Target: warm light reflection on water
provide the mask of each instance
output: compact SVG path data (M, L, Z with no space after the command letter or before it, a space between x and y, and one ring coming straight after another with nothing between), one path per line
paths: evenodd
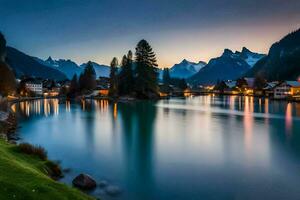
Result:
M133 103L117 103L104 100L85 100L74 102L51 99L26 102L22 102L13 106L17 113L21 115L20 126L20 134L23 141L27 141L44 146L49 153L49 157L54 160L61 160L63 167L73 169L62 181L70 184L73 178L79 173L86 172L95 177L97 181L105 179L121 187L124 192L117 199L145 200L186 199L230 199L234 197L256 199L297 199L300 177L299 169L300 163L300 140L297 134L300 130L299 105L294 103L278 102L263 98L232 96L222 97L210 95L183 99L172 99L155 102L141 101ZM97 188L92 193L105 200L110 198Z
M13 104L11 108L12 108L13 112L18 112L23 114L29 117L32 115L41 115L42 112L45 117L53 114L54 115L59 115L60 110L60 100L56 99L45 99L41 100L25 101L17 104ZM101 112L108 112L109 105L109 101L107 100L101 100L97 101L93 101L95 108ZM65 104L65 111L67 112L71 112L71 101L67 100L68 101L61 101L61 104ZM85 111L87 108L87 104L86 100L82 100L80 101L82 110ZM113 115L115 119L117 116L117 102L111 105L113 105Z
M71 111L71 103L68 99L66 102L66 111L69 112Z
M117 103L114 103L113 114L115 121L117 118Z
M231 110L234 110L235 109L235 105L236 99L238 97L234 96L230 96L230 100L229 105Z
M287 134L291 134L292 126L292 122L293 124L292 119L293 121L292 112L292 107L291 103L288 103L286 109L286 113L285 118L286 128Z
M81 100L82 108L83 111L85 111L86 107L86 101L85 100Z
M52 114L57 115L59 114L59 100L57 99L44 99L42 100L38 100L21 102L18 104L16 104L12 105L12 109L16 112L17 111L29 117L32 115L41 115L41 112L46 117ZM66 104L66 109L68 105L70 105L67 101Z
M251 148L252 146L252 142L253 124L253 111L254 109L253 104L253 100L254 99L247 96L245 97L244 110L244 126L245 140L246 148Z

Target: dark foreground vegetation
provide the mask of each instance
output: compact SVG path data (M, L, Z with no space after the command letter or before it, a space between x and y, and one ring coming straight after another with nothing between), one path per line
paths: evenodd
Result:
M69 187L61 183L55 181L49 177L55 168L56 170L57 165L47 160L40 159L39 156L43 154L39 148L35 149L35 147L29 147L29 145L25 145L17 146L8 144L2 140L0 140L0 180L0 199L28 199L35 200L41 199L45 200L73 199L92 199L92 198L75 189ZM28 151L30 151L30 155L22 153ZM32 149L35 153L31 153Z

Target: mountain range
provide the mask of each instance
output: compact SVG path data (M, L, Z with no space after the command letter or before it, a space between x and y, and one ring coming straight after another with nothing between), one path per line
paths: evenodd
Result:
M275 80L299 80L300 72L300 29L291 33L284 37L279 41L273 44L270 49L267 56L262 59L251 69L244 75L249 76L255 76L259 75L270 81Z
M53 60L51 56L47 58L49 59L43 60L39 58L35 58L38 62L42 64L57 70L65 74L68 78L68 79L72 79L72 78L75 74L78 76L83 72L85 67L86 67L87 63L84 63L80 65L78 65L73 61L69 59L68 60L64 59ZM110 69L110 67L105 65L101 65L97 63L93 62L91 62L94 68L97 77L109 77Z
M233 52L232 50L226 49L224 50L223 54L219 57L211 59L207 65L202 68L194 75L188 79L188 83L189 82L194 85L201 84L205 85L214 84L222 80L233 80L238 78L244 74L250 69L261 59L266 56L263 54L255 53L244 47L240 53L239 51Z
M49 67L59 71L63 73L67 76L68 79L72 79L72 77L76 74L79 76L82 72L83 70L74 62L70 60L61 59L57 60L53 60L51 56L47 58L49 59L43 60L42 59L35 57L34 59L41 64Z
M195 74L202 68L206 65L206 63L202 61L201 61L197 63L191 62L184 59L181 63L177 64L170 68L170 76L173 78L183 78L185 79L190 77Z
M7 47L7 53L6 60L9 65L13 70L18 78L22 76L30 76L42 78L46 79L63 80L67 79L66 75L63 73L57 70L42 64L36 61L36 59L16 49L11 47Z
M170 68L170 76L174 78L181 78L188 79L189 82L193 84L209 84L217 82L219 80L234 79L246 72L260 59L265 56L262 54L254 53L244 47L241 52L236 51L234 54L230 49L225 49L223 55L218 58L211 59L208 64L202 61L195 63L184 59L181 63L177 64ZM84 63L80 65L71 60L61 59L55 60L51 57L49 57L45 60L27 55L14 48L8 47L7 50L7 61L16 73L18 78L23 75L38 77L42 78L59 80L70 79L76 74L79 76L83 71L87 63ZM95 70L97 77L109 77L110 67L105 65L102 65L92 62L92 64Z
M197 63L191 62L184 59L181 63L177 64L170 68L170 76L176 78L185 78L190 84L214 84L218 81L223 80L233 80L243 76L247 76L252 77L260 75L269 80L294 80L299 79L300 73L300 29L291 33L272 45L267 55L252 52L245 47L240 51L233 52L233 50L225 49L222 55L219 57L211 59L207 64L201 61ZM67 79L71 79L74 74L79 75L84 70L86 63L79 65L72 61L63 59L55 60L50 57L45 60L28 55L12 47L7 47L7 61L10 66L18 77L25 75L47 79L63 80ZM105 65L100 65L92 61L92 63L98 77L102 76L109 77L110 67Z

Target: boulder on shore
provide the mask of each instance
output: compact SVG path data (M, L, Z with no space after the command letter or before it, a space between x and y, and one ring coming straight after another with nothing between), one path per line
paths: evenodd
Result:
M96 181L90 176L86 174L81 174L77 176L72 182L74 186L79 188L82 189L87 190L92 189L96 187Z

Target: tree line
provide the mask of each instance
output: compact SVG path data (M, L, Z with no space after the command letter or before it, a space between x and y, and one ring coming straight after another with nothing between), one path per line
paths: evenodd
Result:
M124 55L120 64L116 57L113 58L110 64L109 89L109 96L116 98L116 97L121 96L131 96L139 98L155 98L159 96L158 89L158 72L156 56L152 48L146 40L141 40L137 45L135 50L135 57L132 52L133 51L128 51L127 55ZM68 95L71 97L76 95L81 94L89 93L96 88L96 75L95 71L91 62L88 62L87 67L86 65L84 72L80 76L74 75L71 81L69 90Z
M158 79L158 68L156 56L152 48L149 43L145 40L141 40L137 45L135 49L135 57L134 59L132 51L128 51L127 55L124 55L119 65L118 58L114 57L111 63L109 95L113 97L122 96L133 96L139 98L156 98L159 96ZM117 67L120 65L120 68Z
M95 89L97 85L96 82L96 73L94 69L91 61L89 61L86 66L83 72L84 73L81 73L79 77L75 74L72 79L70 83L70 86L68 91L67 94L68 97L74 97L78 95L83 94L89 93Z
M120 64L116 57L113 58L110 64L109 89L109 95L115 98L121 96L129 96L139 98L155 98L159 97L159 92L158 77L159 73L156 56L152 48L148 42L144 40L139 41L135 49L135 54L130 49L127 54L123 56ZM68 88L62 88L63 94L65 94L69 97L75 97L81 95L89 94L97 88L97 77L92 62L89 61L84 70L79 76L75 74L72 79ZM6 41L3 34L0 33L0 95L5 96L16 92L17 86L15 76L13 72L5 61L6 53ZM184 89L188 87L184 79L171 78L168 69L164 69L163 78L164 85L173 85L179 88Z
M175 78L174 78L170 76L170 72L169 68L164 68L163 71L163 82L164 86L168 86L172 85L182 90L186 90L184 89L188 88L188 86L185 79Z

